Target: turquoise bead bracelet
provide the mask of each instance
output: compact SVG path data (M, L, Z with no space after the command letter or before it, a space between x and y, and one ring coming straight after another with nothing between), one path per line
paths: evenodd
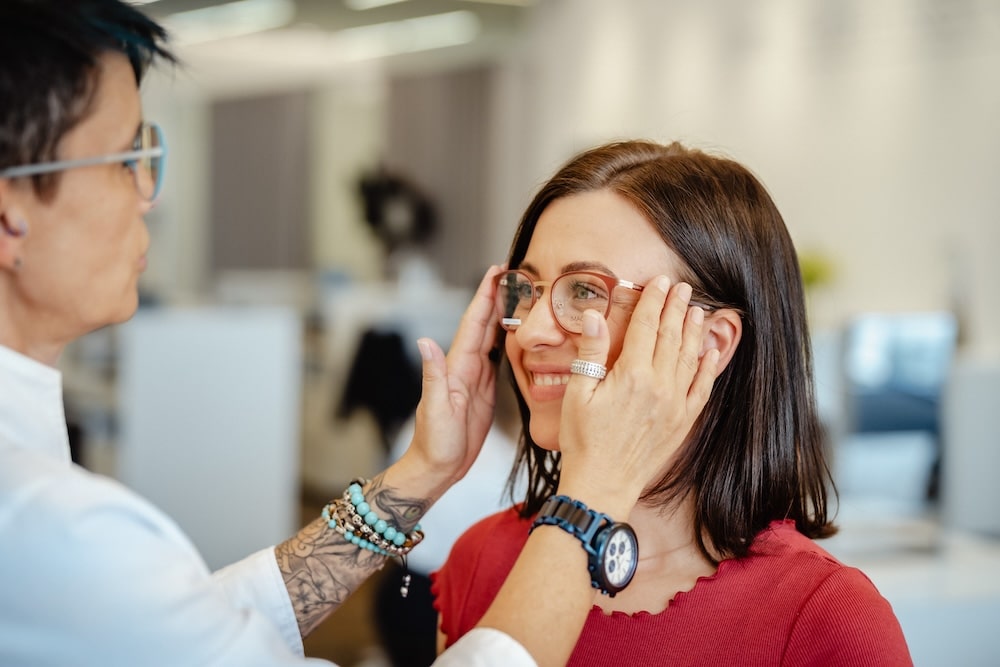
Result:
M352 482L341 498L331 501L322 509L321 516L329 528L342 535L345 540L358 547L386 557L397 557L401 559L404 571L400 593L403 598L407 597L412 576L406 570L406 554L424 539L424 535L419 523L409 535L405 533L378 516L364 498L363 488L370 480L358 479Z
M408 535L381 518L364 499L362 484L367 484L369 480L355 480L349 486L341 499L334 500L323 508L322 517L330 528L341 534L346 540L359 547L384 556L403 557L423 539L424 535L419 524Z
M362 485L367 484L369 480L355 480L349 486L344 495L354 508L357 514L362 517L365 524L373 529L375 533L382 536L397 547L402 547L408 539L407 535L381 518L377 514L365 500ZM415 527L414 532L420 532L421 528L419 524Z

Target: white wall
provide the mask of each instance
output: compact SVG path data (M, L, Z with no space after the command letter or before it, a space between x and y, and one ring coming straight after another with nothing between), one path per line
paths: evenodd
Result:
M153 68L142 86L144 113L147 120L159 123L164 130L168 151L163 191L153 210L147 217L151 238L148 268L140 284L173 301L194 301L207 286L210 251L209 151L210 139L209 92L199 86L192 72L179 67L175 69Z
M636 137L681 141L726 153L753 169L770 189L800 250L825 252L836 264L835 282L815 293L812 305L817 326L836 325L855 311L947 308L955 291L969 299L969 343L982 354L1000 353L1000 311L995 306L1000 287L1000 196L994 182L1000 173L1000 91L1000 5L991 2L821 1L780 0L685 2L678 0L548 0L537 5L523 58L530 66L511 65L528 78L522 100L529 123L517 138L521 149L502 167L519 180L506 194L526 204L528 193L576 150L613 138Z
M314 96L312 121L314 130L312 208L314 248L313 255L317 267L342 270L362 279L373 280L380 277L383 251L367 225L361 224L363 214L357 184L361 175L377 166L384 151L385 133L385 76L378 68L361 68L320 87Z
M279 543L298 529L299 461L302 349L301 321L293 310L278 308L192 308L143 311L121 328L121 351L117 391L120 429L116 466L119 479L170 515L193 541L211 568L217 569L262 548Z
M674 0L544 0L531 10L519 48L509 54L495 81L488 202L481 262L502 259L519 215L537 186L576 150L613 138L638 137L680 141L729 154L754 170L771 190L801 251L825 253L835 264L834 281L811 296L816 326L835 326L857 311L941 309L961 297L967 305L968 340L975 355L1000 355L1000 310L994 307L1000 288L1000 264L992 260L1000 245L1000 191L993 185L1000 170L1000 87L995 84L1000 65L1000 4L986 0L921 3L910 0L883 1L713 0L697 3ZM379 158L385 114L384 71L371 64L293 82L315 89L316 187L313 204L316 264L372 279L379 250L357 222L358 210L344 181ZM150 217L154 243L146 283L187 294L205 286L207 253L206 108L213 95L240 94L231 87L214 91L198 61L184 69L155 75L145 86L148 116L163 121L172 148L161 208Z

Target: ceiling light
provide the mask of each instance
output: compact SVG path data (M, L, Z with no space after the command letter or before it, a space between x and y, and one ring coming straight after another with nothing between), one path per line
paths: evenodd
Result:
M334 39L341 52L341 58L346 61L358 61L398 54L466 44L474 40L482 28L478 16L464 9L451 12L341 30L334 34Z
M398 3L406 0L344 0L344 5L353 10L361 11Z
M291 21L295 13L295 6L293 0L237 0L233 2L172 14L163 21L170 32L174 34L178 42L186 44L195 44L251 34L285 26Z

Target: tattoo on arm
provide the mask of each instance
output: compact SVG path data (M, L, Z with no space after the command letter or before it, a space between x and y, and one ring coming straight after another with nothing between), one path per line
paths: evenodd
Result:
M275 555L293 606L302 636L307 636L333 611L343 603L366 579L383 566L386 558L348 542L322 519L318 518L303 528L295 536L275 547ZM383 518L405 532L410 532L431 503L426 499L406 497L393 488L386 486L380 473L365 490L366 500Z
M404 497L396 490L384 485L381 475L374 479L365 492L365 496L370 505L379 509L379 514L398 529L408 532L412 530L419 520L426 512L431 504L425 499Z

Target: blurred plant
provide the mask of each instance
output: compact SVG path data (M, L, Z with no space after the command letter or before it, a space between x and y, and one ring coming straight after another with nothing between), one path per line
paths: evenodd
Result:
M818 250L806 250L799 253L799 264L803 282L807 291L819 286L832 282L835 272L834 265L828 254Z

